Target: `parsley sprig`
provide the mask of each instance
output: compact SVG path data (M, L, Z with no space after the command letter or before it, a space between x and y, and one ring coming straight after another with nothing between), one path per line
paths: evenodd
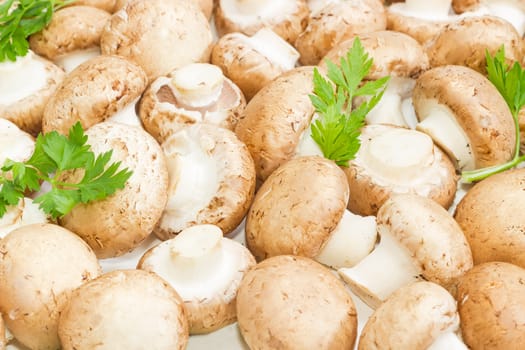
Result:
M468 183L479 181L492 175L512 168L525 160L525 155L520 155L520 138L519 115L520 110L525 106L525 71L517 61L510 67L506 64L504 46L492 57L487 50L486 55L488 78L495 86L508 104L514 121L516 138L514 157L509 161L503 164L470 171L462 171L462 181Z
M35 198L34 202L38 203L43 211L55 218L63 216L70 212L75 205L103 199L111 195L124 187L126 182L132 174L128 168L118 171L121 162L109 163L113 151L106 152L95 156L87 142L88 138L78 121L70 130L68 138L54 131L46 134L40 134L37 138L34 152L30 159L25 162L6 161L1 169L0 176L0 218L5 214L9 205L16 205L28 191L39 191L41 181L50 182L52 190ZM63 173L71 171L82 171L80 182L75 183L63 182Z
M311 125L312 137L320 147L325 157L334 161L341 166L348 166L348 162L354 158L360 146L359 136L361 128L364 124L366 116L370 110L374 108L383 96L389 77L385 77L380 79L362 84L362 80L367 76L373 63L373 61L365 51L359 39L356 38L346 57L342 57L339 66L329 60L326 60L328 80L324 78L319 72L317 68L314 69L314 75L313 79L314 87L310 100L319 116ZM352 109L353 98L359 96L372 96L356 108Z
M0 62L8 60L15 61L18 56L25 56L29 49L29 44L27 40L29 36L42 30L50 23L53 13L60 8L74 1L72 0L7 0L0 3Z

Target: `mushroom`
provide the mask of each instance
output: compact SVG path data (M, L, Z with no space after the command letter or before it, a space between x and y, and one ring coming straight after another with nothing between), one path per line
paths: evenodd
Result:
M215 9L215 14L214 19L219 37L232 32L239 32L250 36L254 34L263 27L268 27L289 43L293 44L298 36L306 27L309 10L305 0L273 0L269 1L249 0L219 0Z
M513 118L506 102L496 88L487 78L467 67L455 66L445 66L431 69L420 76L413 91L413 103L419 122L417 129L431 136L435 143L439 145L449 156L459 170L470 170L500 164L510 160L513 156L515 144L515 128Z
M354 267L350 268L342 268L337 271L349 285L353 292L373 308L377 306L399 288L412 282L423 279L439 284L453 292L454 284L459 277L471 268L473 264L471 251L462 230L449 213L438 204L430 199L413 194L394 194L383 205L377 215L377 228L380 238L380 242L372 252Z
M43 131L47 132L55 130L65 135L78 120L85 129L105 120L119 118L118 112L131 108L131 113L126 113L131 124L140 124L134 110L134 105L147 85L147 77L141 68L133 63L121 57L102 55L83 63L67 76L50 99L45 109L42 124Z
M455 300L445 289L436 284L425 281L413 283L401 288L394 293L382 304L377 308L367 322L360 336L358 349L362 350L369 349L401 349L424 350L428 349L467 350L465 344L460 340L455 332L459 330L460 321Z
M270 258L258 264L246 274L241 283L237 297L237 315L239 329L250 349L259 349L352 349L355 342L357 330L357 316L353 301L341 281L326 268L308 258L284 255Z
M307 27L299 36L295 42L295 46L301 55L300 62L304 65L315 65L340 41L346 37L382 30L386 30L386 18L384 8L380 0L358 0L356 1L341 1L329 2L319 11L312 13L309 19Z
M243 245L230 239L223 237L223 233L219 227L214 225L197 225L185 229L174 238L164 242L148 250L139 261L137 268L156 273L169 283L179 294L183 300L187 315L190 333L195 334L212 332L234 322L236 318L236 294L242 279L247 270L255 265L255 260L251 254Z
M73 290L89 280L96 277L100 274L100 268L93 252L88 245L72 232L52 224L35 224L21 227L13 231L0 241L0 309L0 313L5 315L4 320L6 325L19 342L32 349L56 349L60 347L57 330L60 313L70 299Z
M98 124L87 130L88 141L94 154L98 154L112 150L111 162L121 161L121 167L127 168L133 172L125 187L106 199L76 206L71 212L60 219L60 224L74 232L84 239L93 249L99 258L105 258L119 256L135 248L153 231L154 227L160 218L167 202L168 174L166 161L159 145L149 134L140 128L119 123L104 122ZM65 175L65 182L78 182L82 175L79 171Z
M37 135L41 131L42 117L45 106L64 76L64 71L52 63L36 55L29 51L27 55L23 57L18 57L15 62L7 61L0 63L0 75L2 78L0 81L0 118L9 120L14 123L23 130L33 135Z
M161 143L169 136L179 130L186 125L202 122L208 123L232 130L236 126L239 116L244 109L246 104L243 94L233 82L224 76L220 68L210 64L194 63L175 70L165 77L159 77L146 89L138 105L139 115L145 129Z
M474 267L459 280L457 299L459 313L461 320L461 332L464 340L471 350L486 349L519 349L525 347L525 324L523 317L525 310L525 270L517 266L503 262L488 262Z
M94 7L103 10L107 12L112 13L119 9L117 4L124 2L121 0L75 0L73 4L73 6L78 6L80 5Z
M227 34L220 38L214 47L211 56L211 62L221 68L226 76L233 80L243 92L247 99L249 100L263 87L275 78L295 67L299 58L299 53L289 44L271 30L267 28L262 28L253 35L249 37L241 33L233 33Z
M214 224L220 227L225 234L232 232L240 223L245 215L250 205L254 194L255 184L255 172L253 162L245 145L239 141L234 133L228 130L205 124L196 124L182 129L168 138L162 145L162 149L166 157L169 176L169 186L166 191L168 198L167 203L163 209L163 214L154 230L155 235L162 240L172 238L182 230L196 224Z
M194 62L208 62L211 50L212 34L207 20L194 1L184 0L136 0L129 3L113 15L104 30L101 37L101 50L103 54L107 54L123 56L141 66L146 73L150 82L162 75L166 75L175 69Z
M109 13L103 10L89 6L74 6L61 9L55 12L49 25L41 31L32 35L29 40L31 49L36 53L52 61L69 73L77 66L86 61L96 56L100 55L100 39L102 31L110 17Z
M75 290L69 303L60 316L58 333L64 350L96 349L105 350L124 349L128 350L151 349L165 350L172 349L185 349L188 339L188 325L182 301L176 291L166 282L154 273L138 270L123 270L107 273Z

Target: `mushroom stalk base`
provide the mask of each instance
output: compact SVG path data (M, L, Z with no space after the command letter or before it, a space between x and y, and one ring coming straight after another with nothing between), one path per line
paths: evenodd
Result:
M468 348L459 338L454 332L447 332L439 336L426 350L467 350Z

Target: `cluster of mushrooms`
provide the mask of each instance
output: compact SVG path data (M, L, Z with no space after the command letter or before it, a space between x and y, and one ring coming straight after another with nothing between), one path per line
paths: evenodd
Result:
M510 170L468 186L460 182L458 173L507 162L515 155L516 131L508 105L486 76L486 51L494 55L503 44L507 62L525 63L525 0L423 0L391 1L369 0L79 0L55 13L49 27L29 38L31 53L12 62L0 62L0 165L7 159L25 161L32 155L36 134L57 131L64 134L78 121L85 129L93 152L113 151L111 158L134 172L124 188L104 200L79 205L66 215L53 221L32 201L36 194L30 193L0 219L0 349L195 349L208 338L207 348L217 347L216 331L237 325L241 335L225 333L227 349L525 349L525 219L519 214L525 202L525 169ZM368 114L360 135L361 147L347 168L323 157L309 130L317 115L311 101L314 67L326 73L326 59L338 63L358 38L374 62L366 81L391 76L380 103ZM67 175L71 181L78 180L79 172Z

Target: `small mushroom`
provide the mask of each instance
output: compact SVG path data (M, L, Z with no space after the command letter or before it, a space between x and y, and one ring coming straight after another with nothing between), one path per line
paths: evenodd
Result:
M64 350L86 350L91 349L108 350L123 349L130 350L153 349L164 350L173 349L180 350L185 349L189 337L186 316L182 301L176 291L166 282L154 273L138 270L123 270L107 273L87 283L73 292L70 302L60 315L59 328L59 337Z
M242 245L230 239L223 237L223 233L218 226L210 225L197 225L185 229L174 238L164 242L152 248L145 253L140 260L137 268L157 273L176 290L183 300L186 311L191 334L207 333L221 328L236 321L236 296L241 280L248 269L255 265L255 260L249 251Z
M247 99L249 100L263 87L275 78L295 67L299 58L299 53L289 44L271 30L267 28L262 28L253 35L249 37L241 33L232 33L222 36L212 50L211 62L221 68L226 76L236 83L243 92Z
M139 115L145 129L161 143L169 136L179 130L186 125L203 122L233 130L246 104L243 94L233 82L224 76L220 68L210 64L194 63L175 70L165 77L159 77L146 89L138 105Z
M353 301L341 281L328 269L308 258L286 255L273 257L258 264L246 274L241 283L237 297L237 315L240 332L251 349L309 349L326 350L353 349L357 331L357 315Z

